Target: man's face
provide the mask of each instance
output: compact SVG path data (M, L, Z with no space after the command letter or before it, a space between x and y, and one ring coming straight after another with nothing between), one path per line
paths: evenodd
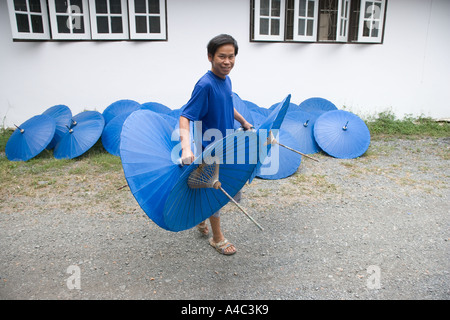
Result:
M216 52L214 56L208 55L208 58L212 65L211 71L216 75L222 78L229 74L234 65L235 61L235 47L231 44L226 44L219 47Z

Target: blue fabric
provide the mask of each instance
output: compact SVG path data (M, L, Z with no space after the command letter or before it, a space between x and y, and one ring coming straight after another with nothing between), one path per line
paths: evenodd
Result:
M227 136L227 129L234 129L234 110L232 94L232 87L230 78L227 76L223 79L215 75L212 71L208 71L196 84L190 99L187 104L183 107L182 116L192 121L202 121L202 137L207 129L219 129L223 137ZM202 141L202 145L205 147L214 141Z

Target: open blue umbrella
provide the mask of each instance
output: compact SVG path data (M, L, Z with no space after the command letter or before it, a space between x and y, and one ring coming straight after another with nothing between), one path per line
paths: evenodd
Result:
M72 114L71 110L65 105L56 105L49 108L41 114L44 114L52 117L55 119L56 127L54 136L52 140L46 148L49 149L53 149L67 131L67 126L70 126L71 122Z
M54 157L58 159L71 159L80 156L90 149L99 139L103 131L105 123L102 114L97 111L83 111L72 118L72 123L69 127L68 130L56 146L54 150Z
M336 158L342 158L347 159L359 157L366 152L370 144L370 132L363 120L354 114L350 112L342 110L336 110L327 112L320 116L316 121L314 127L314 136L320 148L328 154Z
M143 109L147 109L158 113L165 114L169 114L172 110L168 107L160 103L156 102L145 102L147 103L143 103L141 107Z
M288 112L295 111L299 111L301 110L299 106L296 104L291 102L289 103ZM272 105L269 109L269 110L273 110L277 107L279 103L276 103Z
M38 115L29 119L19 126L17 128L9 138L5 148L5 154L10 161L26 161L34 157L40 153L46 148L53 138L56 126L55 121L53 118L47 115Z
M180 158L179 152L181 149L178 139L172 139L173 127L159 114L149 110L139 110L132 113L126 120L123 125L120 141L120 155L125 177L133 195L140 206L150 219L163 229L170 230L164 221L163 216L163 209L170 191L178 180L185 168L180 167L175 160Z
M314 135L314 125L317 118L316 114L300 111L293 111L287 113L285 117L284 121L281 127L281 131L286 130L297 140L298 146L298 151L299 151L305 154L313 154L318 152L320 148L315 140Z
M281 128L278 132L279 136L274 138L281 143L272 145L268 156L258 172L257 177L268 180L276 180L285 178L290 176L296 172L301 163L302 159L301 155L286 148L280 146L280 144L289 146L294 149L299 149L299 143L292 136L289 132Z
M127 112L119 115L112 119L105 127L101 136L102 143L106 151L113 155L118 156L120 155L120 137L123 125L123 124L127 118L132 112Z
M233 94L233 105L237 112L241 114L246 120L248 122L253 125L253 119L250 111L244 101L240 98L238 94L234 93ZM236 119L234 122L234 128L237 129L241 126L239 122Z
M256 166L249 179L250 184L255 176L261 174L261 167L269 153L272 145L276 142L273 135L277 136L277 130L279 130L281 126L288 109L290 101L291 95L289 94L283 101L279 103L277 107L270 113L256 131L257 131L258 141L258 161ZM275 131L275 134L272 132Z
M122 99L124 100L119 100L111 104L104 110L102 115L103 115L105 123L105 125L115 117L123 113L127 113L135 111L140 109L141 108L141 104L133 100L127 99Z
M237 205L241 211L261 229L263 228L232 198L246 183L255 168L257 161L257 141L256 131L252 130L247 131L239 130L208 146L193 164L189 165L180 177L167 198L164 210L164 221L171 231L180 231L190 229L208 218L230 201Z
M272 111L272 110L265 108L263 108L250 101L246 100L243 100L243 101L246 105L248 110L252 112L252 116L254 112L255 113L259 113L265 116L268 116Z
M338 110L337 109L337 108L333 103L326 99L318 97L314 97L306 100L299 104L299 106L300 110L318 115L320 115L328 111Z

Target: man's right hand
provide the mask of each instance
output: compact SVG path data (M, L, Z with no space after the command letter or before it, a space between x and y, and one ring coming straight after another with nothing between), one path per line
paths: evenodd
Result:
M193 153L190 149L188 150L182 150L181 160L183 165L189 165L194 162L195 158Z

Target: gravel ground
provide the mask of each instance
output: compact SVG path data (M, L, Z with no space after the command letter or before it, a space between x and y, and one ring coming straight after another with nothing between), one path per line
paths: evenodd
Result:
M262 232L230 203L224 209L222 224L226 237L236 245L238 252L233 256L222 256L209 246L207 238L194 229L173 233L159 228L144 214L127 188L116 190L124 182L122 173L100 177L80 177L69 181L63 176L37 181L34 190L17 189L0 191L0 299L184 299L207 300L238 299L298 300L313 299L450 299L449 161L450 139L429 139L372 141L369 151L362 158L347 160L336 159L320 153L316 155L320 164L304 158L296 174L288 178L274 181L255 179L253 183L244 187L242 205L266 229ZM81 163L74 161L72 170Z

